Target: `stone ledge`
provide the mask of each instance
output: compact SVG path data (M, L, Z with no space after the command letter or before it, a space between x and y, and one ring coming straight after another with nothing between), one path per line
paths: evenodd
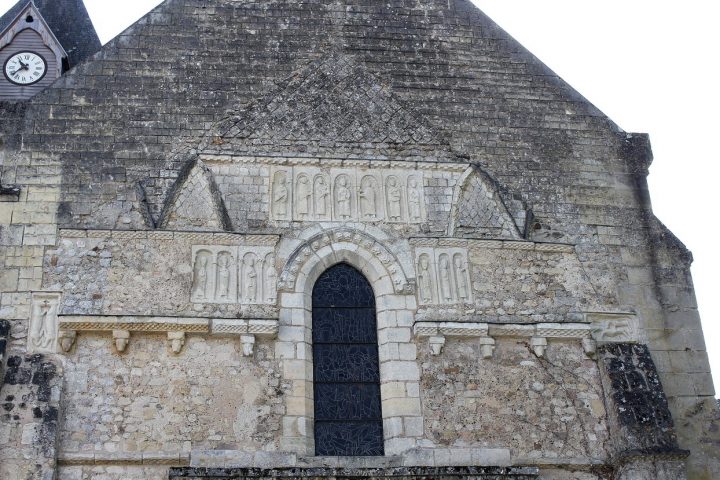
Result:
M354 167L371 168L375 164L386 167L415 170L434 170L464 172L470 164L463 162L455 163L426 160L419 160L413 156L393 161L389 164L387 158L377 158L369 157L365 158L357 157L352 158L310 155L305 157L295 156L251 156L212 154L201 154L200 159L206 163L227 163L250 164L260 164L282 166L312 166Z
M132 332L173 332L177 331L199 333L210 333L210 319L206 318L182 317L162 317L128 316L59 315L59 330L90 331L103 331L124 330Z
M200 241L217 245L262 246L275 246L280 238L277 234L255 234L251 235L225 232L174 231L168 230L105 230L83 229L59 229L60 238L110 238L122 240L154 240L173 241L177 240Z
M499 480L505 479L526 480L538 479L539 469L532 467L480 467L464 466L462 467L409 467L348 469L342 468L275 468L269 469L247 468L170 468L169 480L184 479L204 480L217 479L241 479L256 478L265 479L269 478L282 479L296 478L346 480L361 478L375 479L382 478L391 478L407 480L438 478L446 479Z
M414 324L414 333L417 338L428 338L433 355L440 355L444 346L446 337L473 338L478 339L482 346L482 357L487 358L492 357L494 351L496 338L509 337L526 337L536 355L540 357L544 356L549 339L559 339L582 340L584 351L590 356L594 356L596 348L596 343L591 337L591 325L581 323L549 323L527 324L492 324L476 322L445 322L421 321Z
M509 240L500 238L494 239L479 239L447 237L412 237L409 241L413 247L454 246L454 247L475 248L494 249L517 250L534 251L548 253L575 253L575 246L571 244L559 243L542 243L529 241L515 240Z
M275 338L279 330L279 319L215 319L196 317L173 317L82 315L60 315L58 341L63 352L69 352L76 341L78 332L111 332L116 350L121 353L127 348L132 333L166 333L173 353L179 354L184 346L186 334L211 334L219 336L240 336L244 356L252 356L256 337Z
M190 454L187 452L84 452L63 452L58 455L58 463L61 465L163 465L186 466L190 464Z

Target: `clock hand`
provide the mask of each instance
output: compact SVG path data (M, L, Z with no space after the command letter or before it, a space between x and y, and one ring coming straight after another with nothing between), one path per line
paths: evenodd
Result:
M25 64L22 64L22 62L20 62L23 66L15 71L9 75L14 75L23 70L29 70L29 66Z

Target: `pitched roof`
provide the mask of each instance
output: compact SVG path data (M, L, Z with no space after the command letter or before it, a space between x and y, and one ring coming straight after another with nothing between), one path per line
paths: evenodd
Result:
M101 44L84 4L82 0L34 0L35 5L69 56L68 60L71 67L77 64L100 49ZM0 19L0 32L4 31L32 0L20 0L6 13Z

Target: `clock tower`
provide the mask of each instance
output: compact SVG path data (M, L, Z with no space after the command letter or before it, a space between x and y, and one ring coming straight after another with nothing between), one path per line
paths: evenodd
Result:
M0 101L13 101L29 99L50 85L68 70L99 50L101 44L82 0L19 0L0 20Z

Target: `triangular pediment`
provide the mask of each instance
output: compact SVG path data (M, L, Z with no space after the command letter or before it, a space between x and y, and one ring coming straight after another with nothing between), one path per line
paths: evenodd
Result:
M227 214L211 173L202 162L197 161L178 181L173 191L169 196L159 224L160 228L174 230L217 231L227 230L229 225Z
M383 158L400 160L457 161L447 140L417 114L404 105L391 91L390 86L346 55L336 53L313 63L292 75L276 91L216 125L202 152L206 154L259 155L289 155L343 158Z

